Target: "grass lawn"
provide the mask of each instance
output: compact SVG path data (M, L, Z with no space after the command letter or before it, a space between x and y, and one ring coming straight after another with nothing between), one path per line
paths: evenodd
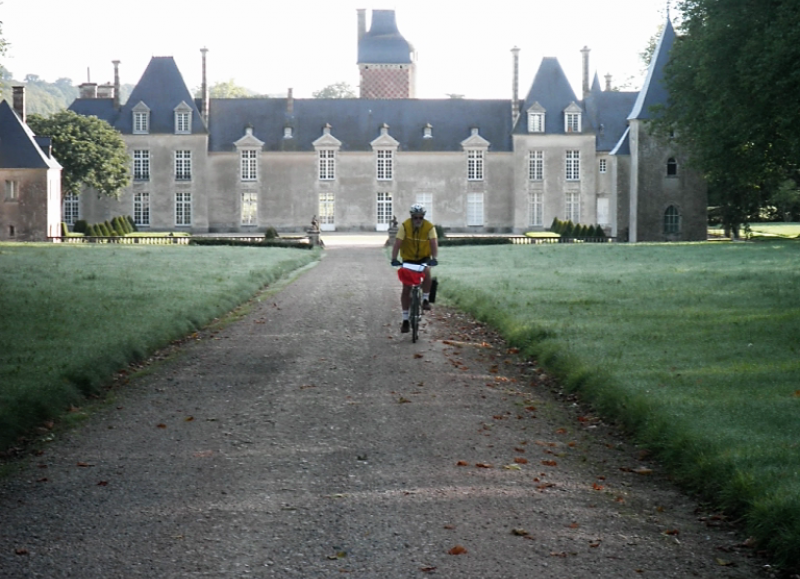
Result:
M800 291L800 242L780 240L751 243L548 245L445 248L437 272L442 298L499 328L510 341L560 377L567 388L577 391L602 414L623 424L641 444L653 450L675 478L687 488L699 492L732 515L743 518L747 531L782 564L800 565Z
M318 258L319 251L273 248L117 245L95 244L0 244L0 353L0 451L10 447L18 436L96 391L114 372L223 315L254 295L261 287Z

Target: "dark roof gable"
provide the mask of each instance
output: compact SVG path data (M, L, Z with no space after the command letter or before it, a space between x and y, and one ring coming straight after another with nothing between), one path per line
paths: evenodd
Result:
M0 101L0 168L27 168L38 169L61 168L56 160L46 154L42 149L32 131L22 121L12 108L7 101ZM47 141L43 139L39 142L45 143Z
M666 105L669 97L664 81L664 71L670 57L670 52L675 40L675 32L671 22L668 18L651 60L645 81L628 119L632 120L636 119L643 120L652 119L650 108L655 105Z
M514 131L515 135L527 133L527 111L537 102L545 111L545 133L555 134L565 132L562 112L573 102L580 105L570 84L557 59L553 57L544 57L542 61L528 93L522 105L520 119Z

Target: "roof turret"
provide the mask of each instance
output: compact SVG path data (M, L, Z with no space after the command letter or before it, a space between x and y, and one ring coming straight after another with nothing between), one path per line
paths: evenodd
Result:
M394 10L373 10L370 30L358 42L358 64L412 64L412 56L413 49L398 30Z

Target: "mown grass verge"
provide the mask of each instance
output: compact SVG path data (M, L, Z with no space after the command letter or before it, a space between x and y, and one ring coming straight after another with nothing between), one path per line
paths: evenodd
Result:
M448 248L440 252L440 297L497 327L514 344L560 377L566 388L578 392L602 414L624 425L641 445L653 450L677 481L742 520L747 532L783 566L800 567L800 291L800 243L789 241L755 243L546 245Z
M14 444L18 437L46 419L54 417L93 393L117 370L211 322L253 296L260 288L319 258L319 251L273 248L110 245L0 244L0 313L0 452Z

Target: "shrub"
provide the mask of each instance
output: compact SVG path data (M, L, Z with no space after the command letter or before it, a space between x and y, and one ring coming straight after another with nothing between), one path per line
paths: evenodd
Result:
M549 229L552 232L557 233L561 233L562 226L562 222L556 217L555 217Z
M127 222L128 221L131 231L132 232L136 232L139 230L138 229L132 216L130 216L130 215L126 217Z
M563 224L562 231L559 231L563 237L574 237L574 231L575 227L571 220Z
M68 224L66 222L62 222L61 225L61 235L64 237L68 237L70 233Z
M277 231L274 227L270 226L266 228L265 233L264 235L265 239L275 239L279 237L279 235Z
M434 225L437 235L438 239L444 239L446 236L445 231L443 226L438 224Z
M73 226L73 232L78 233L86 233L88 226L86 220L82 220L77 220Z

